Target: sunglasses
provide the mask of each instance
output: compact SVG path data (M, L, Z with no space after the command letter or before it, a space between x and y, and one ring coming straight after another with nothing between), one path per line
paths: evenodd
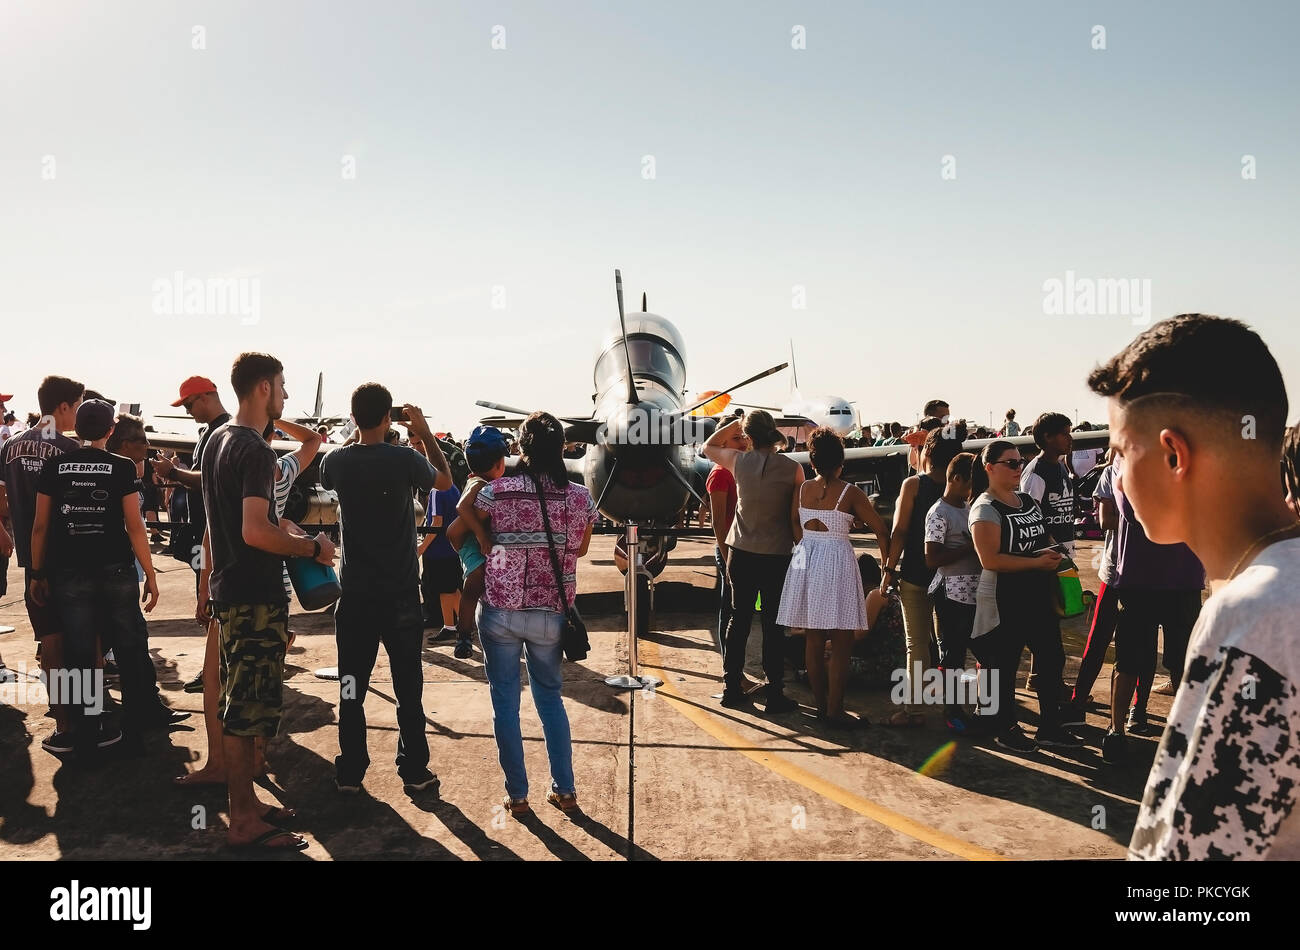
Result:
M1023 458L1012 458L1014 459L1000 460L991 464L1005 464L1013 471L1019 470L1025 463Z

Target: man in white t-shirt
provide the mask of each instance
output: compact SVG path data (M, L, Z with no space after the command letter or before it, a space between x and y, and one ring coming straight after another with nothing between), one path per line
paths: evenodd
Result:
M1118 480L1148 538L1156 544L1186 543L1202 562L1213 591L1192 631L1184 673L1148 781L1130 845L1130 857L1142 859L1300 859L1300 641L1294 630L1300 611L1300 528L1279 487L1279 462L1287 411L1286 391L1277 363L1262 340L1241 322L1185 313L1155 325L1088 377L1092 391L1109 398L1110 446L1125 463Z

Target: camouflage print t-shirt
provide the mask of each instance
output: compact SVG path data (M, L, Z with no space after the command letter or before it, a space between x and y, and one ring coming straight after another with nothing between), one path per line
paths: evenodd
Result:
M1300 860L1300 638L1296 634L1300 605L1300 539L1290 539L1268 546L1246 569L1207 600L1191 636L1185 672L1151 771L1130 846L1130 858L1192 860L1217 859Z

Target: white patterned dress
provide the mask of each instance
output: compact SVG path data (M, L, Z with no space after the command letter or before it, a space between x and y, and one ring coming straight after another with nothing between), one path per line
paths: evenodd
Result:
M784 584L777 622L783 626L817 630L866 630L868 626L863 588L849 532L853 522L853 513L839 509L848 488L846 484L833 509L828 510L799 507L803 538L795 547ZM818 519L829 529L822 531L810 530L806 525Z

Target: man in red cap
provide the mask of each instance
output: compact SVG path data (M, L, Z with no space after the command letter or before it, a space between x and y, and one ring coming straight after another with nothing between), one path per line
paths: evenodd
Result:
M199 439L191 457L195 467L187 469L176 464L173 460L161 457L153 461L154 470L164 478L169 478L180 484L186 492L190 524L187 529L172 528L173 536L178 530L184 532L180 539L173 537L172 550L177 558L188 562L195 573L196 597L199 585L199 558L206 521L199 463L209 439L216 430L232 418L222 404L216 384L205 376L191 376L180 385L179 398L171 404L175 407L182 407L198 424L208 426ZM186 692L202 692L202 679L200 675L185 686Z

